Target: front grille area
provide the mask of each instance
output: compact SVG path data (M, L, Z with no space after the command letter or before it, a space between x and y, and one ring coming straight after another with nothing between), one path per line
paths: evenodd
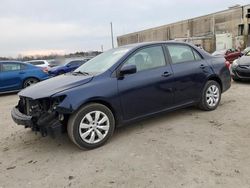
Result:
M50 105L42 101L36 100L31 99L26 97L20 97L20 100L18 105L19 109L19 111L26 115L31 116L38 116L42 113L43 113L44 110L47 110L48 107L46 106Z
M237 72L240 77L250 77L250 69L247 73L247 71L242 71L238 70Z
M250 70L250 65L239 65L240 68L248 70L249 68Z
M33 100L28 98L22 97L21 96L19 103L19 109L23 114L27 115L31 115L31 107L35 105L36 105L36 101Z

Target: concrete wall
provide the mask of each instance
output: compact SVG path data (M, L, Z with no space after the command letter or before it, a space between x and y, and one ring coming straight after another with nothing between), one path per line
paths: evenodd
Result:
M166 25L137 32L117 37L118 46L126 45L133 43L153 41L180 40L191 42L200 45L209 52L215 51L216 45L215 47L216 34L221 34L228 33L232 34L233 38L233 43L239 45L238 38L236 42L236 37L238 37L238 25L241 24L245 24L244 43L241 47L242 49L247 43L247 37L246 35L248 27L249 19L246 18L247 9L250 9L250 5L245 5L247 6L233 8L223 11L212 14L178 22L176 23Z

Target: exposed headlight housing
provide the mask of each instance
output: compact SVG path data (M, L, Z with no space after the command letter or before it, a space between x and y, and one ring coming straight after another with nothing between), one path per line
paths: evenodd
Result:
M56 110L57 106L65 99L66 95L61 95L63 96L58 96L53 98L52 101L52 109L55 110Z

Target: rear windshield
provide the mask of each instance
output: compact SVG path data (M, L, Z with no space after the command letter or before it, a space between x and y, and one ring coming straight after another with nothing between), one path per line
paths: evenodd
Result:
M43 65L45 63L42 61L30 61L26 63L28 63L34 65Z

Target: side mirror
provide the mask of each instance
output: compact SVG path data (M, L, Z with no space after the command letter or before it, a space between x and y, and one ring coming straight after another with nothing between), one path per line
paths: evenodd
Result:
M122 67L120 71L120 75L122 76L128 74L133 74L137 72L137 69L135 65L126 65Z

